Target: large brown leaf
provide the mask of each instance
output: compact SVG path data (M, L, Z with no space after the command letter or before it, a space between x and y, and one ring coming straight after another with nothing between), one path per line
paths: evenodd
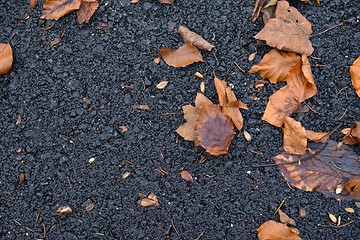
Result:
M263 40L270 46L283 50L295 52L301 54L306 54L308 57L313 52L313 48L309 38L312 32L311 24L295 7L290 7L288 1L280 1L277 3L276 14L276 18L269 19L265 26L258 34L254 36L256 39Z
M169 49L164 47L160 49L160 55L169 66L177 67L185 67L193 63L198 62L202 62L204 61L201 54L198 49L188 42L185 43L185 44L176 50Z
M352 81L352 84L358 96L360 97L360 55L354 62L352 66L350 68L350 73Z
M258 233L258 239L261 240L301 240L301 238L294 232L288 227L285 224L276 222L273 220L269 220L264 223L257 229Z
M305 153L307 142L307 138L305 129L301 124L301 123L289 117L285 117L284 124L284 130L283 128L284 136L283 142L284 146L284 150L288 153L291 154L302 155Z
M184 26L179 26L178 31L182 37L184 41L185 42L189 42L193 44L197 48L205 50L210 51L215 48L215 46L211 44L201 37L201 36L194 32L189 30L189 29Z
M275 157L274 160L285 179L292 185L300 189L307 191L317 191L338 198L347 198L355 196L351 195L344 196L335 194L338 185L345 184L347 180L360 176L360 165L359 156L345 145L341 146L336 142L329 140L325 144L315 143L310 143L308 144L306 153L302 156L290 154L285 152Z
M249 71L250 73L254 73L258 72L263 78L268 78L270 82L274 84L280 81L285 81L286 78L289 72L300 60L300 56L294 53L290 52L286 52L277 50L278 49L273 49L265 55L259 64L253 66Z
M196 135L200 145L209 153L213 155L227 154L229 146L234 136L233 124L231 120L226 116L222 112L220 106L201 104L198 113L196 128Z
M41 17L42 19L53 20L57 20L67 14L75 10L79 9L81 4L81 0L48 0L44 3L43 8L43 14Z
M9 43L5 44L6 43L0 43L0 76L9 72L12 66L13 60L13 51L11 46Z
M80 8L77 12L77 20L80 24L87 23L93 15L98 8L99 6L99 4L97 0L82 0Z
M355 122L351 128L345 129L341 131L345 134L342 141L346 144L351 144L349 145L355 144L359 144L360 146L360 122Z

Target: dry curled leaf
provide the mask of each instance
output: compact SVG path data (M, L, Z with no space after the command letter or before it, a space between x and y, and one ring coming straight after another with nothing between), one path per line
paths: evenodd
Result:
M57 20L67 14L75 10L79 10L82 1L80 0L48 0L44 3L43 8L43 10L41 18L43 19L52 20Z
M350 179L346 182L345 187L346 191L350 194L351 198L356 200L360 200L360 180L359 175L360 175L359 173L358 176Z
M279 208L278 212L280 219L281 222L289 225L296 226L296 224L295 220L294 220L291 218L280 209Z
M193 178L189 172L185 170L184 169L181 173L181 175L182 179L188 182L190 182L194 179Z
M316 143L309 143L307 147L306 153L302 156L291 154L285 152L275 157L274 160L283 176L289 183L297 188L307 191L318 191L336 198L351 198L355 199L360 196L356 194L352 195L348 193L354 192L352 188L348 186L349 192L343 191L342 190L341 195L336 195L335 192L339 185L346 184L347 179L353 179L360 175L360 164L357 154L344 145L339 148L337 142L329 140L324 144Z
M159 206L159 203L157 198L155 194L151 193L148 196L142 199L137 201L138 204L144 207L153 206Z
M284 124L284 130L283 128L284 136L284 150L288 153L293 154L302 155L305 153L307 142L307 140L305 128L301 125L301 123L289 117L285 117Z
M360 122L355 122L351 128L345 129L341 131L345 134L342 141L346 144L352 145L355 144L359 144L360 146Z
M196 129L197 114L198 108L193 106L189 104L182 107L184 115L184 117L187 122L180 126L176 131L178 134L186 140L190 141L194 141L196 140L196 136L195 127Z
M233 92L231 87L230 86L225 89L226 92L227 102L229 102L224 108L223 106L223 111L233 122L235 126L239 131L242 129L243 125L243 118L240 112L239 108L237 104L241 105L242 102L238 101L236 97L234 92ZM233 105L232 104L232 103L238 103ZM244 104L246 108L247 108L245 104Z
M29 4L31 9L33 10L35 7L37 3L37 0L30 0L30 4Z
M352 83L353 86L358 96L360 97L360 56L354 61L353 65L350 68L350 72Z
M184 26L179 26L178 31L178 32L182 37L184 41L185 42L189 42L196 47L203 50L211 51L215 46L211 44L201 37L201 36L194 32L189 30L189 29Z
M71 207L67 206L62 206L58 208L57 211L58 215L62 216L64 215L68 215L72 214L72 210Z
M0 43L0 76L9 72L12 66L13 60L13 51L11 46L9 43L5 44L6 43Z
M260 63L253 66L249 71L250 73L254 73L258 72L263 78L268 78L270 82L274 84L281 81L285 81L286 78L289 72L301 59L301 57L295 53L289 52L280 51L276 49L273 49L264 56Z
M175 67L185 67L193 63L198 62L202 62L204 61L201 54L198 49L188 42L185 43L185 44L176 50L169 49L164 47L160 49L160 54L163 59L167 65Z
M219 104L221 107L225 107L227 105L228 101L226 91L227 85L226 81L218 79L217 77L214 77L214 84L217 92Z
M317 132L310 130L306 130L306 135L308 140L319 143L323 143L326 142L332 133L333 132Z
M99 4L97 0L81 0L81 4L79 9L77 12L77 20L80 24L87 23L93 15L98 8L99 6Z
M256 35L253 37L259 40L264 40L269 46L277 48L280 50L290 51L309 56L313 52L313 48L309 38L312 32L311 24L295 7L290 7L288 1L278 1L275 16L275 18L269 19L264 28Z
M258 233L258 239L261 240L301 240L297 233L294 232L288 227L285 224L276 222L272 220L269 220L264 223L257 229Z

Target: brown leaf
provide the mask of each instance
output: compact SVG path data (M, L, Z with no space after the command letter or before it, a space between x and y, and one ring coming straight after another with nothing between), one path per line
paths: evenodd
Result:
M338 221L336 216L330 213L328 215L331 221L336 224L337 222Z
M261 240L301 240L301 238L288 227L284 224L276 222L272 220L269 220L261 225L257 230L258 232L258 239Z
M0 76L5 74L9 72L12 66L13 60L13 51L11 46L9 43L5 44L6 43L0 43Z
M201 104L213 104L205 95L201 93L197 93L197 95L195 101L195 105L196 107L200 107Z
M186 140L191 141L195 141L196 139L196 133L195 131L197 118L198 116L198 107L193 107L193 106L189 104L182 107L184 113L184 117L187 122L180 126L176 131L178 134Z
M33 10L35 7L37 3L37 0L30 0L30 8Z
M174 0L158 0L160 3L165 4L173 4Z
M226 106L224 108L223 106L223 111L233 122L236 127L239 131L242 129L243 125L243 118L240 112L239 108L236 107ZM237 99L231 87L230 86L226 88L226 95L227 101L232 102L236 102L237 100Z
M277 48L280 50L290 51L309 56L313 52L313 48L309 38L312 32L311 23L303 16L300 13L296 8L290 7L288 1L280 1L277 3L276 14L276 18L272 18L267 22L265 26L254 38L265 41L269 46Z
M273 49L265 55L259 64L253 66L249 71L250 73L254 73L258 72L263 78L268 78L270 82L274 84L280 81L286 81L286 78L289 72L300 60L300 56L294 53L290 52L286 52L277 50L278 49Z
M193 180L193 178L189 172L185 170L184 169L181 173L181 175L182 179L188 182L194 181Z
M196 135L197 139L202 147L209 153L216 156L222 154L227 154L229 145L234 136L233 124L230 119L223 114L220 107L211 104L201 104L198 113L196 128Z
M252 15L252 21L255 22L257 18L258 18L262 8L266 0L256 0L254 8Z
M326 142L332 133L333 132L315 132L311 130L306 130L306 135L308 140L319 143L323 143Z
M164 47L160 49L160 54L163 59L169 66L177 67L185 67L193 63L198 62L202 62L204 61L201 54L198 49L188 42L185 43L185 44L176 50L169 49Z
M235 101L230 102L225 106L227 107L240 108L245 110L249 110L246 104L239 100L237 100Z
M55 37L57 38L53 38L55 39L50 42L50 47L57 45L61 40L61 37Z
M350 73L352 81L352 84L358 96L360 97L360 55L354 62L352 66L350 68Z
M218 79L217 77L214 77L214 82L218 97L219 104L221 107L225 107L227 105L228 101L226 91L227 85L226 81Z
M360 122L355 122L351 128L350 129L346 129L346 131L343 130L345 135L342 141L346 144L352 145L353 144L359 144L360 146Z
M292 154L302 155L305 153L306 149L307 141L305 128L301 125L301 123L289 117L285 117L284 126L283 133L284 131L284 149L287 153Z
M357 178L353 178L348 180L345 185L345 189L349 192L352 199L356 200L360 200L360 179L358 174Z
M77 20L80 24L87 23L93 15L98 8L99 6L99 4L97 0L81 0L81 3L80 8L77 12Z
M144 110L150 110L150 107L147 105L133 105L132 107L133 109Z
M349 179L355 178L360 175L360 163L358 159L358 155L353 151L348 149L345 145L338 147L336 142L329 140L324 144L316 143L310 143L308 144L306 153L301 157L297 155L289 154L285 152L275 157L274 160L285 179L292 185L300 189L307 191L317 191L338 198L348 198L354 196L348 195L336 195L335 192L338 186L339 185L345 183Z
M189 42L193 44L196 47L203 50L211 51L215 46L211 44L204 39L199 35L196 33L191 31L187 28L184 26L179 25L178 32L182 37L184 41L185 42Z
M58 215L62 216L64 215L68 215L72 214L72 210L71 207L67 206L62 206L58 208L57 211Z
M294 226L296 226L296 222L286 214L280 209L279 208L278 213L280 217L280 221L283 223L288 224Z
M81 4L81 0L48 0L44 3L43 8L43 15L39 18L50 20L57 20L67 14L75 10L79 9Z
M156 205L154 206L159 206L159 203L157 198L155 194L151 193L147 196L147 197L137 201L137 203L141 205L142 206L146 207Z

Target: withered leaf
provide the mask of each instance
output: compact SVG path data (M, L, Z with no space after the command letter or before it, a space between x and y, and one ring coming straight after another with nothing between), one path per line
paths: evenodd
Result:
M352 145L353 144L359 144L360 146L360 122L355 122L351 128L347 129L345 129L342 131L345 135L342 141L346 144Z
M360 97L360 56L354 61L353 65L350 68L350 72L352 83L353 86L358 96Z
M280 209L279 208L278 212L280 219L281 222L287 224L294 226L296 226L296 224L295 220L294 220L291 218Z
M227 107L240 108L245 110L249 110L249 109L246 104L239 100L234 101L230 102L225 106Z
M158 0L160 3L165 4L173 4L174 0Z
M268 78L270 82L274 84L280 81L285 81L286 78L289 72L301 59L301 57L295 53L289 52L280 51L276 49L273 49L264 56L260 63L253 66L249 71L250 73L254 73L258 72L263 78Z
M5 44L6 43L0 43L0 76L9 72L12 66L13 60L13 51L11 46L9 43Z
M201 54L198 49L188 42L185 43L185 44L176 50L169 49L164 47L160 49L160 54L163 59L169 66L177 67L185 67L193 63L198 62L202 62L204 61Z
M151 193L147 196L147 197L137 201L138 204L145 207L152 206L159 206L159 203L157 198L155 194Z
M185 170L184 169L181 173L181 175L182 179L188 182L190 182L194 179L193 178L189 172Z
M266 0L256 0L254 8L252 15L252 21L255 22L257 18L258 18L262 8Z
M132 107L133 109L144 110L150 110L150 109L149 105L133 105Z
M77 12L77 20L80 24L87 23L93 15L98 8L99 6L99 4L97 0L81 0L81 4L79 9Z
M207 152L211 154L216 156L222 154L227 154L230 143L234 136L233 124L231 120L222 113L220 106L201 104L198 113L196 128L196 136L199 143Z
M195 141L196 139L196 133L195 131L198 112L198 107L193 107L193 106L189 104L182 107L184 113L184 117L187 122L180 126L176 131L178 134L186 140L191 141Z
M278 1L275 16L277 17L269 19L265 26L254 38L265 41L269 46L277 48L280 50L292 51L301 54L306 54L308 57L313 52L313 48L309 38L312 32L311 24L295 7L290 7L288 1Z
M223 111L233 122L236 127L239 131L242 129L243 125L243 118L238 107L225 106L224 108L223 106ZM227 101L232 103L237 101L237 99L231 87L230 86L225 89L227 100Z
M68 215L72 214L72 210L71 207L67 206L62 206L58 208L57 211L58 215L62 216L67 215Z
M200 107L201 104L213 104L205 95L201 93L197 93L197 95L195 101L195 105L196 107Z
M67 14L75 10L79 9L81 4L81 0L48 0L44 3L43 8L43 14L41 17L42 19L53 20L57 20Z
M196 47L203 50L211 51L215 46L211 44L201 37L201 36L194 32L189 30L187 27L183 26L179 26L178 31L178 32L182 37L184 41L185 42L189 42L193 44Z
M360 200L360 179L358 174L357 178L352 178L347 181L345 185L345 188L349 193L352 199L356 200Z
M331 221L336 224L337 222L338 221L336 216L330 213L328 215Z
M272 220L269 220L264 223L257 229L258 233L258 239L261 240L301 240L297 233L295 233L288 227L285 224L276 222Z
M360 175L360 164L357 154L351 150L345 145L338 147L337 142L329 140L324 144L316 143L309 143L306 152L302 157L297 155L289 154L285 152L275 157L274 160L283 176L289 183L297 188L307 191L317 191L338 198L345 198L354 197L350 194L346 195L336 195L337 186L343 184L349 179L355 178Z
M308 140L319 143L323 143L326 142L332 133L333 132L317 132L310 130L306 130L306 135Z
M284 150L288 153L293 154L302 155L305 153L307 142L306 132L304 127L301 124L301 123L289 117L285 117L284 124L284 128L283 130L284 134L284 138L283 142L284 146Z
M218 97L219 105L223 107L227 105L228 101L226 91L227 84L226 81L218 79L217 77L214 77L214 83L217 93Z
M30 8L33 10L35 7L37 3L37 0L30 0Z

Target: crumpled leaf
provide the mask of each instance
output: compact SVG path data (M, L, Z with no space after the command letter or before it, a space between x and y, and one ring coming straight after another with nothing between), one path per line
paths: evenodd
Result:
M280 222L294 226L296 226L296 224L295 220L294 220L291 218L280 209L279 208L278 213L280 218Z
M348 180L345 185L345 188L349 193L352 199L356 200L360 200L360 179L359 177L357 178L353 178Z
M31 9L33 10L35 7L37 3L37 0L30 0L30 4L29 4Z
M57 20L67 14L75 10L79 9L81 4L81 0L47 0L43 5L43 14L41 17L42 19L53 20Z
M196 33L190 30L184 26L179 26L178 31L178 32L182 37L184 41L185 42L189 42L193 44L196 47L200 49L210 51L215 48L215 46L206 41L206 40Z
M294 68L294 67L301 59L301 57L295 53L289 52L280 51L276 49L271 50L271 51L264 55L263 59L261 60L259 64L254 65L249 71L250 73L254 73L258 72L263 78L268 78L270 82L274 84L280 81L285 81L286 78L290 70Z
M159 206L159 203L157 198L155 194L154 193L150 193L147 197L137 201L138 204L145 207L152 206Z
M164 61L170 66L177 67L185 67L193 63L198 62L202 62L204 61L201 54L197 48L187 41L185 44L176 50L169 49L164 47L160 49L160 54Z
M338 146L339 143L329 140L325 144L317 143L309 143L307 147L306 153L302 156L291 154L285 152L274 157L274 160L285 179L292 185L302 190L309 191L318 191L336 198L352 198L352 195L338 195L335 193L338 185L345 184L350 179L360 176L360 163L358 155L348 147L346 145Z
M360 56L354 61L353 65L350 68L350 72L352 83L353 86L358 96L360 97Z
M283 133L284 131L284 138L283 142L284 146L284 149L287 153L292 154L302 155L304 154L306 150L307 140L305 128L301 125L301 123L289 117L285 117L284 126Z
M312 43L310 42L309 38L312 32L311 24L295 7L290 7L288 1L279 1L277 4L276 13L276 17L269 19L265 26L254 38L260 40L264 40L269 46L277 48L280 50L290 51L309 56L313 51Z
M222 154L227 154L229 146L234 136L233 124L231 120L226 116L222 112L220 106L213 105L201 104L199 109L196 127L196 131L197 139L202 147L209 153L216 156Z
M301 240L301 238L288 227L285 224L276 222L272 220L269 220L264 223L257 229L258 233L258 239L261 240Z
M243 125L243 118L239 109L240 108L236 106L232 107L231 103L239 102L238 101L234 92L233 92L231 87L230 86L226 88L226 93L227 99L230 104L231 105L227 104L224 108L223 106L223 111L233 122L236 127L239 131L242 129Z
M342 141L346 144L352 145L355 144L359 144L360 146L360 122L355 122L351 128L349 128L342 130L342 134L343 132L345 135Z
M0 43L0 76L5 74L9 72L12 66L13 60L13 51L11 45L8 43Z
M308 140L319 143L323 143L326 142L332 133L333 132L317 132L310 130L306 130L306 135Z
M187 122L180 126L176 131L178 134L186 140L191 141L195 141L196 139L196 134L195 129L196 125L198 108L196 107L194 107L190 104L182 107L182 109L184 113L184 117Z
M99 6L99 4L97 0L81 0L81 3L80 8L77 12L77 20L80 24L87 23L93 15L98 8Z

